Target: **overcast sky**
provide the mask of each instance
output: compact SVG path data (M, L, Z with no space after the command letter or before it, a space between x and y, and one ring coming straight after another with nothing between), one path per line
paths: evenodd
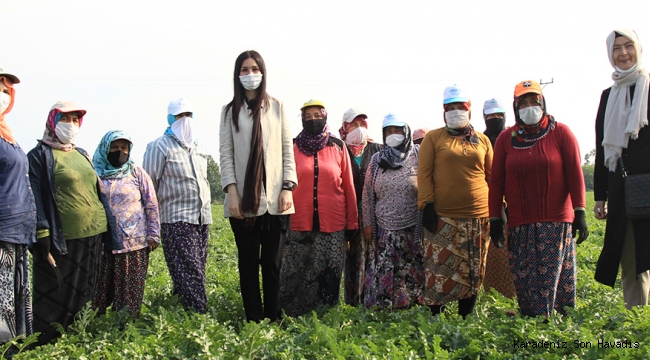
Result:
M355 106L368 114L370 135L379 141L382 117L392 111L412 127L443 127L442 95L445 87L458 82L469 91L473 107L472 123L479 132L485 129L481 113L484 100L500 96L508 105L507 124L513 124L512 97L515 84L524 79L555 81L544 89L549 112L572 129L584 154L595 147L594 122L601 92L613 83L604 40L615 27L635 28L643 45L650 46L650 3L646 1L382 1L229 1L113 0L104 2L72 0L0 0L2 20L0 67L19 76L15 107L6 118L22 147L28 152L41 137L49 109L58 100L72 100L88 111L76 143L92 153L105 132L112 129L125 129L134 139L133 158L140 164L147 143L161 135L166 127L166 109L170 100L184 96L193 103L197 129L201 140L218 162L218 133L221 108L232 99L234 59L244 50L259 50L267 65L268 93L283 101L295 136L302 129L298 111L302 103L312 98L325 102L333 134L340 126L344 110Z

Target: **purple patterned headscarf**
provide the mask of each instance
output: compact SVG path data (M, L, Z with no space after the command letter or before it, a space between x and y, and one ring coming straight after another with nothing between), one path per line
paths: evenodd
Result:
M295 142L300 152L307 156L311 156L315 154L326 146L330 137L329 126L327 123L323 129L323 132L317 135L313 135L307 132L303 129L298 135L295 140Z

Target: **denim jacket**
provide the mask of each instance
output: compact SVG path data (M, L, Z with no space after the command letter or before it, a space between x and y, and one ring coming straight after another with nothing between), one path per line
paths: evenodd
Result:
M34 199L28 177L28 165L26 156L18 144L11 144L0 138L0 241L24 245L28 245L36 241L36 209Z
M37 230L49 229L52 242L51 252L63 255L67 254L67 248L64 237L61 223L54 196L54 158L51 147L39 141L39 144L27 154L29 162L29 175L35 200L37 212ZM97 192L106 212L109 230L103 236L104 247L108 251L117 250L121 249L116 230L116 221L110 209L108 197L104 194L102 182L97 176ZM80 148L74 148L88 159L90 166L94 168L91 160L87 152Z

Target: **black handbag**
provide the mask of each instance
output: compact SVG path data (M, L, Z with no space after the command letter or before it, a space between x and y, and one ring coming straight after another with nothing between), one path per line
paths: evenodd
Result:
M633 175L628 175L621 156L619 159L624 180L626 208L626 214L629 219L650 219L650 173Z

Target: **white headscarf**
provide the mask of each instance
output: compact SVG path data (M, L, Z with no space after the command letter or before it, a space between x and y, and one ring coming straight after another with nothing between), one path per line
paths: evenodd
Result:
M604 138L602 144L604 148L605 164L611 171L615 171L618 160L621 156L623 148L627 148L630 138L637 139L640 129L648 124L647 114L649 89L650 85L649 75L642 63L642 48L635 31L627 28L613 30L608 37L606 43L610 62L615 70L612 76L614 83L611 89L606 108L604 124ZM613 48L617 32L632 41L635 47L637 62L633 67L627 70L622 70L614 65ZM635 84L634 98L630 100L629 87Z

